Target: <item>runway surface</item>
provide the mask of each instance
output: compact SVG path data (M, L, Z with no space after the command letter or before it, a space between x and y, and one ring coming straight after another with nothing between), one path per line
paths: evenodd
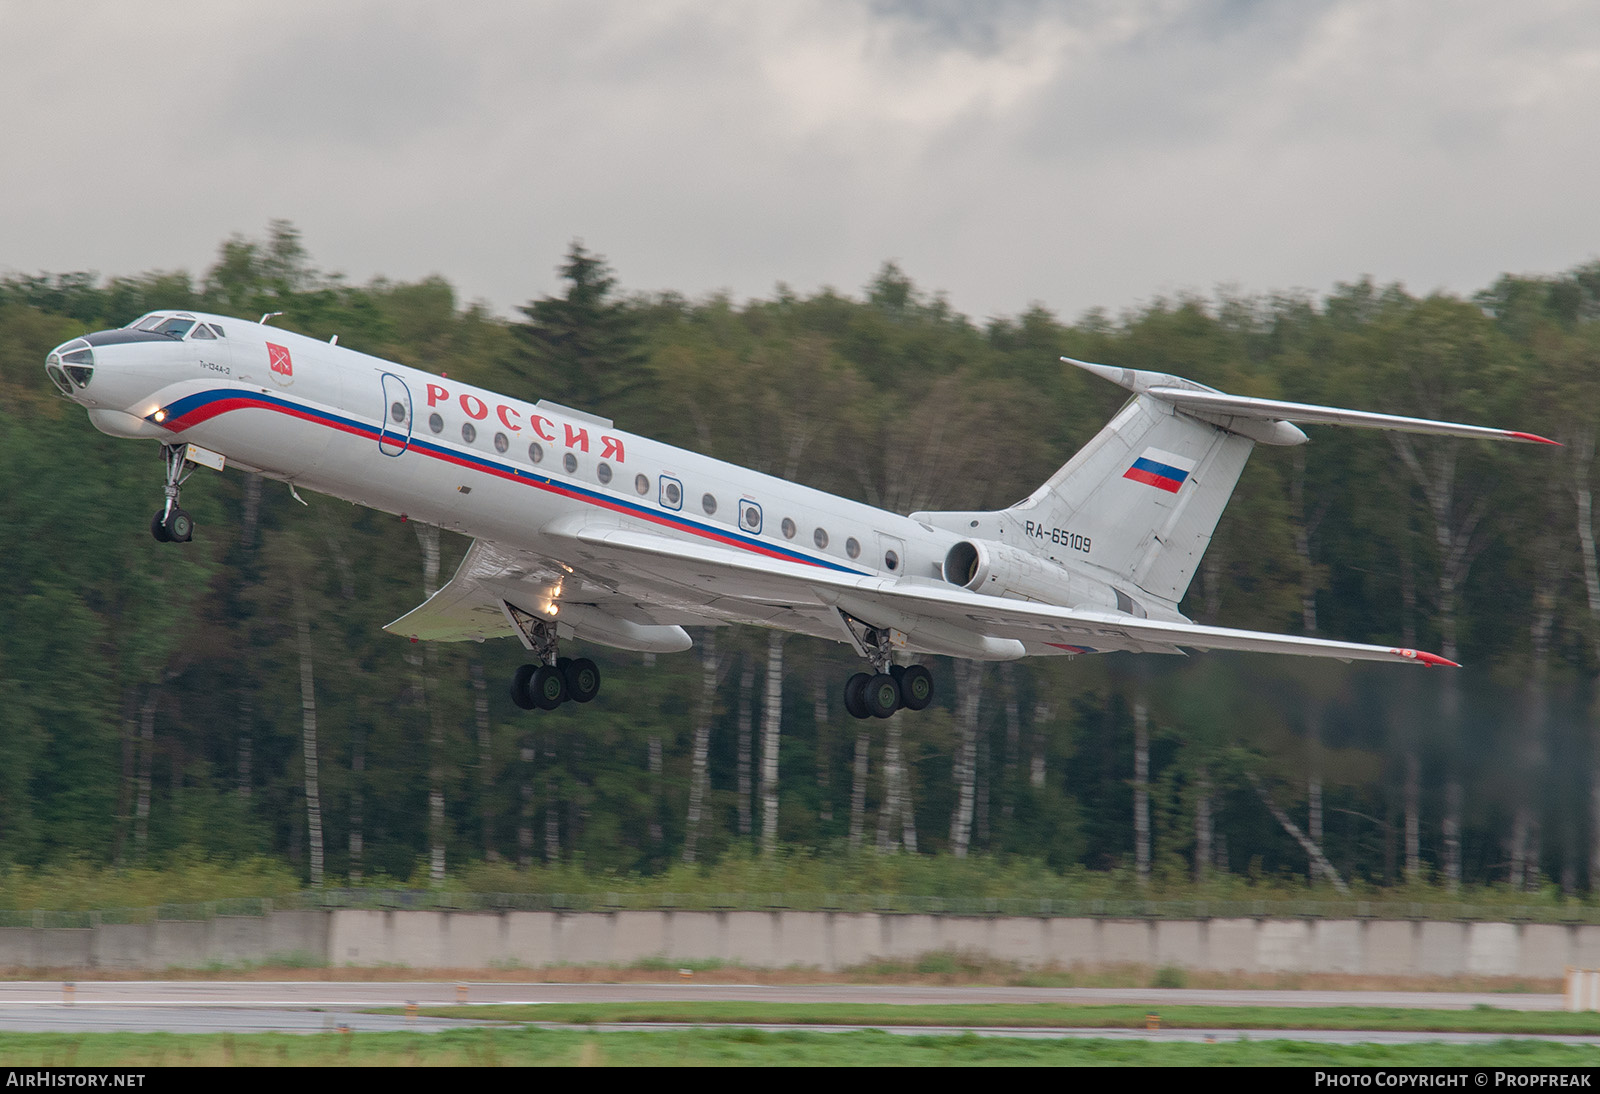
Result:
M907 1004L1035 1003L1244 1006L1351 1006L1458 1009L1486 1006L1511 1010L1543 1011L1563 1009L1559 994L1375 992L864 985L743 985L676 983L565 984L416 981L365 982L165 981L79 981L68 991L61 982L0 983L0 1031L233 1033L407 1030L424 1033L478 1025L471 1015L476 1005L492 1003L539 1003L728 1001L800 1003L833 1002ZM1503 1034L1398 1033L1358 1031L1006 1029L973 1030L986 1035L1035 1037L1074 1036L1188 1041L1285 1038L1323 1043L1490 1042L1505 1039ZM366 1008L403 1007L410 1001L422 1006L461 1004L461 1017L447 1019L364 1014ZM920 1035L967 1032L966 1028L892 1027L895 1032ZM1600 1046L1600 1037L1559 1036L1531 1038ZM847 1027L761 1026L767 1029L839 1030ZM586 1029L641 1029L631 1024L580 1027ZM676 1023L646 1028L688 1028Z

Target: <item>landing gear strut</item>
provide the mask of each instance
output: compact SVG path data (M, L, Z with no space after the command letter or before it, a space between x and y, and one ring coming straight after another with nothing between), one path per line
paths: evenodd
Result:
M922 665L901 666L893 663L891 635L888 630L868 625L845 613L840 613L860 652L865 654L874 671L854 674L845 683L844 700L846 710L856 718L888 718L899 709L922 710L932 701L933 681L930 672Z
M557 656L557 638L553 624L531 618L525 625L525 632L542 664L522 664L514 675L511 687L511 696L515 704L525 710L539 709L553 710L569 700L585 704L594 699L600 688L600 673L594 662L586 658L573 659ZM519 626L524 626L523 620L518 619Z
M185 460L187 445L163 445L163 454L166 468L164 492L166 500L162 509L157 511L151 520L150 529L152 536L159 542L187 542L191 541L194 525L192 517L179 506L180 487L197 466Z

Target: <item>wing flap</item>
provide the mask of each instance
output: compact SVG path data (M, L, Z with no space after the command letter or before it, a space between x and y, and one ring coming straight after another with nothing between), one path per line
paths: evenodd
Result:
M515 632L500 607L500 600L476 585L457 584L453 579L422 604L387 625L384 630L416 640L439 641L483 641L487 639L512 636Z
M476 641L511 636L516 633L500 606L500 597L484 586L484 582L492 577L525 576L528 571L517 566L514 557L480 540L473 543L452 578L422 604L387 625L384 630L415 640L442 641Z

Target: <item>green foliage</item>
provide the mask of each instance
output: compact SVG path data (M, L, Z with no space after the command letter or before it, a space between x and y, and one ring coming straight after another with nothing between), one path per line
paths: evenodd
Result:
M722 1066L942 1067L965 1066L1051 1066L1290 1067L1323 1066L1480 1068L1494 1066L1579 1068L1591 1066L1591 1047L1510 1038L1491 1044L1344 1045L1277 1040L1252 1042L1244 1038L1216 1043L1154 1043L1125 1039L991 1037L972 1034L907 1036L870 1030L840 1033L770 1032L748 1028L691 1030L660 1033L526 1029L461 1029L432 1033L105 1034L0 1034L0 1051L15 1067L308 1066L620 1066L643 1067Z
M620 407L642 392L650 378L645 366L646 357L636 321L628 304L611 296L617 282L603 260L574 241L560 272L569 285L565 296L540 298L520 309L529 321L514 328L522 347L529 390L577 408Z
M1037 1003L940 1004L774 1003L721 1001L660 1002L507 1004L475 1007L473 1012L496 1020L578 1024L652 1023L670 1024L795 1024L875 1026L967 1026L976 1028L1145 1029L1153 1007L1146 1005ZM1159 1007L1160 1026L1170 1029L1258 1030L1332 1030L1487 1033L1582 1036L1600 1033L1600 1017L1592 1012L1541 1012L1479 1005L1470 1010L1397 1007L1244 1007L1176 1004ZM442 1018L460 1014L456 1007L421 1007L420 1014ZM1182 983L1152 984L1156 988L1182 988Z
M11 867L0 872L0 909L23 911L75 911L152 908L164 904L190 904L242 898L280 899L298 893L301 881L278 860L264 856L238 857L220 861L188 855L160 867L108 868L78 859L35 868Z
M1151 982L1151 987L1165 989L1181 989L1187 987L1187 972L1183 968L1172 966L1164 966L1157 970Z

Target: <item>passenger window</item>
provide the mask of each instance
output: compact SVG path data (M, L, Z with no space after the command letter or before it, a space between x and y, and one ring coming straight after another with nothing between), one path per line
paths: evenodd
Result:
M392 404L391 411L391 415L394 422L403 424L406 420L406 408L403 402L397 401Z
M497 452L502 453L508 452L509 444L508 437L503 433L497 432L494 437L494 446Z
M568 452L563 459L563 465L565 469L569 474L576 473L578 466L578 459L574 453Z
M897 571L899 564L899 559L897 554L893 549L886 552L884 561L886 569L890 571Z
M785 538L793 539L797 532L797 527L794 521L790 518L786 517L781 521L781 530Z
M463 441L469 444L474 443L476 436L476 428L469 422L463 424L461 428L461 434Z
M602 462L597 467L597 476L601 484L609 484L613 476L612 470L608 463Z
M429 427L433 433L438 434L442 432L443 426L443 421L441 415L436 412L430 415L429 420Z
M740 525L743 530L753 533L760 533L762 529L762 513L759 505L753 501L741 500L739 504L740 514Z
M855 559L859 557L861 550L860 544L857 539L853 537L848 537L846 543L846 553L851 559Z
M650 481L648 477L642 473L635 476L635 488L637 493L642 496L647 495L650 489Z
M828 533L823 528L819 527L815 529L813 538L815 545L819 548L826 548L829 541Z
M704 511L707 515L715 514L717 507L717 502L715 498L712 494L708 493L702 497L702 504Z
M543 449L541 445L536 442L530 444L528 450L528 455L531 462L535 464L541 463L544 455Z

